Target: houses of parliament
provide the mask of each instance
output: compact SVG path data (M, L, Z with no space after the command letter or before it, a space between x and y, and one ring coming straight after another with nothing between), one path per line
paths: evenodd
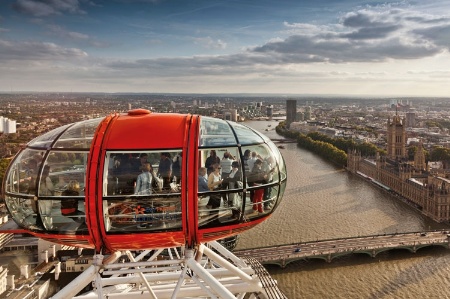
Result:
M402 197L417 208L425 215L438 222L446 222L450 221L450 178L450 173L444 169L437 169L431 168L426 164L424 151L421 143L418 148L414 156L414 161L408 161L406 145L407 137L406 132L405 119L396 114L392 119L387 119L387 156L382 156L378 155L370 158L366 157L362 157L360 153L355 151L349 151L347 169L352 173L357 174L390 191Z

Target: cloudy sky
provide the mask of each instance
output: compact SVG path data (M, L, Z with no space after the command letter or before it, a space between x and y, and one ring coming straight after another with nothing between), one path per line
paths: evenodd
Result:
M0 92L37 91L215 93L268 93L285 94L450 97L450 1L442 0L395 1L319 0L195 0L0 0Z

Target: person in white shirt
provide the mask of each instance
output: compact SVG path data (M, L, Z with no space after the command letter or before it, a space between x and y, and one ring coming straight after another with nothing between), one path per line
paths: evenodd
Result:
M220 190L223 180L221 177L220 172L221 168L219 164L215 163L217 164L213 164L212 168L213 170L208 177L208 187L211 191L215 191ZM211 194L208 203L209 207L210 205L212 210L209 215L213 215L217 217L218 217L219 213L218 209L220 208L221 202L221 194L219 193L214 193L216 194Z
M148 195L152 194L152 187L154 176L151 171L151 166L149 162L145 162L142 167L142 173L137 177L136 184L135 194L142 195Z
M243 187L242 182L242 172L240 169L240 165L238 161L234 161L232 164L232 170L229 175L224 181L225 184L228 184L229 189L240 189ZM239 199L238 193L228 193L228 206L232 211L232 217L236 219L239 218L240 212L241 203Z
M257 160L259 155L254 151L252 153L251 151L251 156L248 160L247 162L249 170L252 171L254 166L255 161Z
M220 164L222 168L222 178L224 178L224 179L228 177L232 170L232 164L234 160L234 158L229 152L225 152L221 161L220 160Z

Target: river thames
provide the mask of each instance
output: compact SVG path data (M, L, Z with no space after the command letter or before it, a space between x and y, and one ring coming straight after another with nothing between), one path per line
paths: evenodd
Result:
M402 201L366 181L330 164L312 153L297 147L296 143L288 143L280 150L287 164L288 178L287 186L282 202L271 218L254 228L240 235L236 250L242 249L327 239L390 233L419 231L448 228L448 225L436 223ZM373 258L366 255L351 255L336 259L329 263L321 260L301 261L289 264L285 269L276 266L265 266L289 299L306 298L350 298L450 298L450 251L441 247L422 248L415 254L405 250L398 250L382 253ZM275 133L276 121L250 121L244 123L271 138L283 138Z

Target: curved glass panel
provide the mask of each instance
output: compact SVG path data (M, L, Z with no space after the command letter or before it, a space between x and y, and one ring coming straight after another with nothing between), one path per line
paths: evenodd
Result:
M213 227L245 221L271 213L277 203L279 186L275 184L279 181L279 173L276 161L277 150L273 152L267 144L259 144L241 148L244 155L241 160L238 147L222 147L207 149L199 151L199 158L201 166L199 170L198 187L199 196L198 203L198 222L200 227ZM230 171L229 164L232 166Z
M257 145L242 147L242 150L244 154L243 159L244 170L247 181L264 180L255 176L261 172L261 176L267 181L272 181L274 177L278 178L278 170L276 166L276 160L273 151L272 152L266 143ZM259 165L255 169L255 162Z
M16 158L11 167L6 180L6 191L10 193L23 194L23 199L19 200L13 196L8 196L6 200L9 209L16 212L11 214L18 223L32 229L73 233L87 229L84 223L85 219L84 204L84 193L85 171L88 151L64 152L50 151L44 162L44 152L25 148ZM76 185L77 194L69 192L72 185ZM73 206L69 211L65 210L68 204Z
M199 143L199 147L223 146L237 145L236 139L229 125L226 121L218 119L206 117L202 117L201 120L200 126Z
M203 227L223 225L242 220L241 215L243 191L243 175L241 159L239 155L239 149L236 147L229 147L199 150L200 167L198 171L198 190L199 194L198 203L198 218L199 226Z
M218 131L216 124L224 122L216 119L202 118L200 141L200 146L208 146L208 150L199 150L200 165L198 183L199 200L198 205L198 222L200 227L213 227L245 221L270 213L277 204L280 175L278 165L278 161L282 159L277 148L267 137L243 125L231 122L227 122L237 136L237 146L227 140L214 140L214 136L222 138L222 134L214 134ZM235 179L233 175L229 175L230 171L227 165L236 162L234 171L239 179ZM226 160L225 155L233 157L231 161Z
M244 145L248 145L258 143L263 143L264 139L248 127L235 123L230 122L229 124L232 126L236 134L238 141L239 144Z
M5 200L8 206L8 209L16 222L20 225L27 228L34 229L43 229L36 225L37 209L37 201L34 200L33 197L28 198L15 196L6 195Z
M39 188L39 196L63 196L63 192L67 189L69 182L76 182L79 186L79 196L84 196L84 191L87 162L89 153L86 151L73 151L69 152L65 151L51 151L46 159L42 173Z
M277 202L275 203L275 207L279 205L280 202L283 197L285 190L286 190L287 180L285 180L280 184L280 188L279 197L277 198Z
M275 206L275 201L277 200L278 188L275 184L279 182L279 173L278 166L276 162L275 154L267 144L261 144L257 145L242 147L244 154L243 160L244 170L244 177L248 192L246 194L244 214L247 218L257 217L262 214L270 213Z
M281 157L281 159L279 163L279 167L281 176L280 180L282 181L286 181L287 177L287 172L286 165L284 160L285 159Z
M34 139L28 143L28 146L35 147L45 148L49 148L56 138L65 130L72 125L70 124L55 129L44 134Z
M35 150L25 149L17 156L13 163L10 167L7 177L5 187L6 192L35 195L36 188L36 181L38 174L39 168L42 163L43 157L40 151Z
M258 132L258 136L259 134L261 138L267 143L273 143L270 138L265 135Z
M55 231L62 233L87 232L87 227L85 222L84 201L84 197L76 194L71 195L71 189L76 190L76 188L69 187L65 193L68 193L56 199L39 198L36 224L38 228L43 228L48 231Z
M286 180L287 176L287 172L285 162L280 152L276 146L273 142L268 142L268 144L270 147L273 153L275 161L278 163L280 174L280 180Z
M62 134L61 136L55 144L54 147L59 148L80 148L89 149L94 135L99 123L104 119L102 118L99 118L90 120L79 122L75 124Z
M88 151L74 151L70 152L64 151L51 151L48 156L43 167L38 186L39 204L39 213L42 224L47 230L70 231L80 231L86 229L85 222L84 190L86 173L85 172L88 156Z
M273 156L275 160L275 162L279 164L282 158L281 154L278 148L272 141L268 141L267 143L271 150L272 150Z
M279 185L274 185L276 186L269 186L264 189L263 203L263 207L264 211L272 211L278 204L278 200L282 199L280 198L282 197L278 197L279 189Z
M181 215L181 205L182 159L182 153L180 149L164 151L110 151L106 153L105 159L104 180L103 184L105 229L109 232L116 233L130 231L142 232L166 230L178 230L182 228Z

